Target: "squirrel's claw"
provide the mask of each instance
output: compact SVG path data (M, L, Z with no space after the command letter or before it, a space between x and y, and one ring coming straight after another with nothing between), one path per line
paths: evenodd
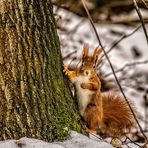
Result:
M84 127L84 128L86 132L92 134L96 134L97 132L88 128L85 124Z
M63 72L66 74L64 75L68 75L69 69L68 71L68 66L63 65L65 66L64 67Z

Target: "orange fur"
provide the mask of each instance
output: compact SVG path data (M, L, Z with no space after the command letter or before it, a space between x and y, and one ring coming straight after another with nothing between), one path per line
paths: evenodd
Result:
M101 52L101 49L96 49L94 52L93 56L88 56L88 45L85 45L83 51L82 64L80 67L73 71L69 71L67 67L65 65L64 71L65 73L70 79L76 87L76 93L79 100L79 109L80 113L84 120L86 125L86 131L95 133L96 132L100 133L98 134L103 134L103 136L116 136L114 137L120 136L124 134L126 129L130 130L130 129L134 124L134 118L130 109L125 100L121 97L117 95L116 96L114 92L102 93L101 90L101 84L100 79L95 70L96 62L98 57ZM133 109L135 108L134 107L131 102L130 104L131 104Z
M88 89L92 91L97 91L99 87L99 83L97 82L93 82L89 83L82 83L81 86L83 89Z
M64 66L64 68L63 72L65 72L66 76L67 74L69 78L72 78L77 76L77 70L70 71L67 66Z
M124 134L125 134L127 128L129 131L130 129L134 124L134 119L132 114L125 100L119 96L114 95L114 94L110 92L108 93L101 94L102 98L102 107L103 108L99 109L97 105L92 105L91 107L91 101L88 105L85 111L84 115L84 119L86 123L86 126L91 130L96 131L94 130L98 131L99 134L101 134L109 136L120 136ZM103 115L101 115L101 109L103 110L102 111ZM135 108L132 105L133 109Z

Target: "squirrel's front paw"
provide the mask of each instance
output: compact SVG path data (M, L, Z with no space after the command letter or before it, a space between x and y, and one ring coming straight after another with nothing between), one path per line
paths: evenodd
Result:
M81 83L81 88L86 89L86 84L85 83Z
M65 75L68 75L69 71L68 68L69 67L64 65L63 73L64 71Z

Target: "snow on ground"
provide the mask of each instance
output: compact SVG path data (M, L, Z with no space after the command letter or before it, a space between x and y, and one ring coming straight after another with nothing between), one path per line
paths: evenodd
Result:
M35 139L29 138L24 137L19 140L19 144L21 148L92 148L113 148L111 147L113 146L108 143L95 140L88 138L88 137L73 131L72 133L71 131L71 137L70 139L63 142L50 143ZM18 144L18 141L12 140L8 140L0 142L0 148L19 148Z
M63 142L57 142L49 143L44 141L31 138L24 137L19 140L19 141L14 140L10 140L2 141L0 143L0 148L113 148L113 146L107 142L100 140L94 137L93 136L89 138L86 136L73 131L72 131L70 135L70 139ZM139 147L133 144L128 144L128 146L133 148L137 148ZM127 148L127 146L125 145L123 145L123 148Z

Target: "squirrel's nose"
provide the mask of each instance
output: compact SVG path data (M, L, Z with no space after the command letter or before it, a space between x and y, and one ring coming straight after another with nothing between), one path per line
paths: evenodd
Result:
M86 75L90 74L88 73L90 72L86 71Z
M92 73L91 72L90 70L85 70L84 74L88 76Z

